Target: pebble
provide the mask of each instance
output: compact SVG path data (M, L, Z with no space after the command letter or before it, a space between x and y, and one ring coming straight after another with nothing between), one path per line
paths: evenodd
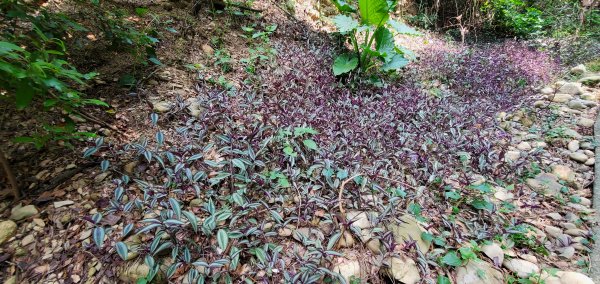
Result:
M563 234L563 230L557 227L553 226L547 225L544 229L549 235L556 238L560 235Z
M582 237L587 235L588 233L588 231L580 229L574 228L576 229L571 229L565 230L565 233L572 236L580 236Z
M588 156L581 152L573 152L569 154L570 159L571 159L578 162L583 163L584 163L589 159Z
M567 147L569 151L575 152L580 149L580 142L577 140L573 140L569 142Z
M559 213L553 212L551 213L549 213L546 215L554 220L562 220L563 218Z
M573 100L573 96L569 94L565 94L559 93L560 94L555 94L550 96L552 102L561 103L563 103L571 100L572 98Z
M0 222L0 245L4 244L7 241L13 237L14 237L17 231L17 227L16 223L10 220L8 220Z
M562 284L594 284L594 281L587 276L583 274L576 272L566 272L560 271L555 274L560 278Z
M588 128L593 127L595 123L595 121L591 119L587 118L580 118L577 123L580 126Z
M529 151L533 148L532 147L529 142L524 141L522 142L521 143L517 145L517 149L521 150L522 151Z
M568 82L570 83L566 83L559 88L558 92L560 93L572 95L578 95L583 93L582 84L580 83Z
M535 264L526 260L524 260L513 258L514 259L505 260L503 264L505 267L514 273L519 277L524 278L528 277L530 274L534 273L538 273L540 272L540 268Z
M11 214L10 219L16 221L17 221L28 218L37 214L38 214L38 211L34 205L28 205L23 207L19 206L15 207L11 210Z
M30 234L26 236L22 239L21 244L21 246L25 247L26 246L34 242L35 239L33 235Z
M58 201L53 203L53 204L55 208L59 208L64 206L68 206L74 204L74 201L70 200L66 200L64 201Z
M569 167L565 165L554 165L552 168L552 173L560 179L569 182L573 182L575 179L575 174L573 170Z
M494 261L492 262L499 264L503 263L504 259L504 253L501 247L496 243L492 243L490 244L484 245L481 247L481 251L488 257Z

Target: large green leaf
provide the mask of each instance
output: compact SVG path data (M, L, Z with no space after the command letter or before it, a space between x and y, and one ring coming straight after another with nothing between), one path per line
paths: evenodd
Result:
M382 66L382 70L385 71L397 70L409 64L410 62L408 59L404 58L404 56L400 54L395 54L391 59L391 60L387 62Z
M359 25L358 21L354 19L351 17L344 15L337 15L337 16L333 18L333 22L336 26L339 32L343 34L350 32L358 27Z
M389 18L388 23L397 33L411 35L422 35L419 32L403 23L397 21Z
M356 9L353 7L347 2L343 0L333 0L334 5L335 5L340 12L349 12L351 13L356 12Z
M388 18L389 18L388 5L386 0L359 0L359 9L362 21L364 23L379 27L380 26L387 22Z
M333 66L333 71L336 76L349 72L355 69L358 65L358 59L355 55L347 54L340 54L335 60Z
M33 98L35 91L30 85L24 82L20 82L17 88L15 97L17 109L23 109L29 105Z
M392 33L385 27L381 27L376 30L375 35L376 49L379 54L384 57L386 62L392 59L395 54L394 49L395 49L395 45Z

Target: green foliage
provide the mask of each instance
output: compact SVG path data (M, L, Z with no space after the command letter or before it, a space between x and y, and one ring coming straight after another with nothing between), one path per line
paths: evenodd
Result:
M40 102L43 111L60 110L67 114L76 115L77 108L88 105L109 106L100 100L86 98L78 89L84 88L87 81L93 78L97 73L80 73L67 59L67 47L64 41L60 39L69 31L84 31L85 29L61 14L52 14L43 9L38 10L30 5L19 1L3 1L0 5L0 10L13 25L13 30L0 34L0 92L8 94L2 98L12 101L20 111L27 109L35 102ZM37 134L30 137L17 137L16 142L32 143L38 148L43 147L48 141L76 139L94 136L90 133L76 131L73 121L67 116L65 122L60 125L55 125L43 123ZM16 27L20 25L29 27L21 29Z
M418 32L404 24L389 18L397 3L383 0L358 0L358 10L351 3L337 0L333 2L340 12L345 14L338 15L332 19L340 34L344 36L354 49L352 53L345 53L338 56L334 61L332 69L336 76L350 72L359 68L360 72L365 72L377 65L371 60L375 58L381 60L381 70L386 71L397 70L407 65L412 56L411 52L395 44L394 34L418 35ZM364 37L364 41L359 40Z
M495 15L494 20L496 25L497 24L507 33L525 37L541 33L546 23L540 10L527 4L527 2L520 0L488 0L483 7L483 11L490 12Z

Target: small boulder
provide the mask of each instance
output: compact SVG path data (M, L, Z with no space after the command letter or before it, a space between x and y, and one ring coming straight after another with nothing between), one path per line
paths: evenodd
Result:
M17 227L16 223L10 220L8 220L0 222L0 245L4 244L7 241L11 238L14 237L17 231Z
M552 168L552 173L560 179L569 182L574 182L575 178L575 172L569 167L565 165L554 165Z
M457 268L456 281L457 284L500 284L504 283L502 273L494 268L486 262L482 261L475 261L471 260L464 266Z
M569 82L570 83L565 83L565 84L561 86L558 92L560 93L572 95L578 95L582 93L583 93L582 85L581 83Z
M595 122L594 120L587 118L580 118L577 123L580 126L587 128L593 127Z
M426 232L417 222L411 215L405 215L400 218L402 222L398 224L389 225L389 230L392 231L396 243L401 244L411 241L415 241L419 248L423 252L427 252L430 248L431 243L421 238L422 233Z
M577 140L573 140L568 143L567 147L570 151L575 152L580 149L580 142Z
M531 262L524 260L514 258L510 259L504 261L503 265L509 270L517 275L518 277L525 278L529 277L531 274L535 274L540 272L540 268L535 264Z
M153 110L159 113L164 113L170 111L173 106L174 105L170 102L166 101L155 101L157 102L152 102L153 108Z
M38 214L38 211L34 205L28 205L23 207L19 205L19 206L12 208L11 213L10 219L16 221L17 221L28 218L37 214Z
M592 279L585 275L577 272L568 272L560 271L555 274L559 277L562 284L594 284L594 282Z
M558 94L550 95L550 100L553 102L560 103L564 103L573 99L573 96L569 94L566 94L560 93Z
M526 182L531 188L537 191L542 191L553 196L559 195L563 187L563 185L558 182L558 178L554 175L549 173L540 173L533 179L528 179Z
M395 280L405 284L413 284L418 283L421 279L419 271L415 261L403 255L402 256L389 258L388 257L389 267L387 270L388 274Z
M359 261L355 260L341 259L341 261L336 264L333 268L332 271L336 273L338 273L345 279L346 283L350 283L350 280L352 277L359 278L361 277L361 266Z
M493 260L494 263L499 265L503 263L504 259L504 252L500 246L496 243L492 243L490 244L484 245L481 247L481 251L488 257Z
M570 159L571 159L578 162L583 163L584 163L589 159L588 156L581 152L573 152L569 154Z
M581 75L587 72L587 69L585 65L581 64L576 66L572 68L571 68L570 72L573 74L577 75Z

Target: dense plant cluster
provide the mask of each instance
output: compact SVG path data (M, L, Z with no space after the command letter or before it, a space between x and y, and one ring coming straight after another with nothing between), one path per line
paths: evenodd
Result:
M381 69L384 71L397 70L407 65L413 57L411 52L395 44L394 34L403 34L418 35L418 32L402 23L390 18L390 14L395 10L397 5L396 1L374 0L358 0L358 10L350 3L343 1L333 1L341 14L335 17L334 21L339 33L346 37L348 42L353 47L353 52L339 55L333 63L333 71L336 76L352 71L358 67L361 72L365 72L375 66L371 58L378 58L382 63ZM352 18L353 13L359 15L359 20ZM364 42L360 39L364 37Z

